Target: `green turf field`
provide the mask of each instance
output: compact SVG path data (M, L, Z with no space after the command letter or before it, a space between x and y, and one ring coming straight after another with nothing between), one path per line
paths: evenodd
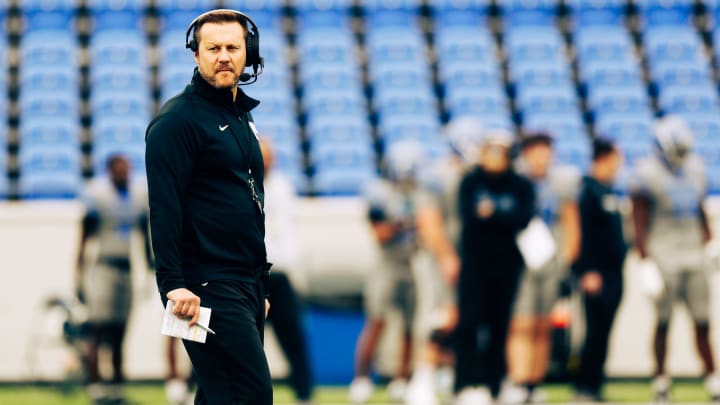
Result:
M85 405L90 403L82 391L76 390L69 394L62 394L59 389L45 386L0 386L0 405L20 405L31 404L54 405ZM651 397L648 384L638 382L616 383L609 384L606 391L606 398L613 403L648 403ZM165 404L163 386L159 384L138 384L128 387L127 394L132 404ZM707 399L701 383L678 382L674 385L673 396L675 403L706 403ZM318 388L316 398L317 404L348 404L345 387ZM552 385L545 388L552 403L567 403L571 397L571 392L566 385ZM285 387L277 387L275 393L275 404L294 404L291 392ZM388 403L389 399L384 391L378 391L370 403L379 404Z

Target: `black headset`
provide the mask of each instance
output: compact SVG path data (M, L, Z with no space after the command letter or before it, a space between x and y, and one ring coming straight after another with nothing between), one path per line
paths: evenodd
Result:
M264 58L260 56L259 45L259 30L256 24L250 17L243 13L232 9L215 9L204 13L195 18L189 25L186 31L185 47L195 52L198 52L199 46L195 38L195 30L199 21L206 16L215 13L223 12L226 13L232 13L236 15L250 26L251 30L248 30L245 41L246 55L246 67L252 67L253 74L245 73L241 74L239 80L243 82L247 82L251 79L256 79L264 71Z

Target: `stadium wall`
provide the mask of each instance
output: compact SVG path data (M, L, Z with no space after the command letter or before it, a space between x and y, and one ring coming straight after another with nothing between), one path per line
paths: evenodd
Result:
M73 355L61 339L63 317L56 312L46 312L42 304L51 296L70 296L80 231L79 224L82 208L76 201L59 202L0 202L0 266L4 279L0 286L0 318L2 325L0 352L0 381L56 380L64 376L64 370L73 365ZM363 203L355 199L302 199L299 205L297 230L302 253L302 265L292 276L302 291L313 296L357 294L361 290L363 277L374 265L377 255L365 217ZM135 255L133 262L134 304L127 339L126 369L129 379L159 379L165 376L165 340L159 333L162 308L156 292L153 273L148 270L141 255ZM647 377L651 371L651 338L654 313L650 304L641 296L635 279L630 275L634 260L630 259L626 271L626 291L612 338L608 374L617 377ZM682 310L677 313L672 326L669 365L672 375L693 376L699 374L700 366L695 354L692 334L686 312ZM714 327L713 333L717 358L720 348L720 274L712 278ZM269 339L268 350L274 375L281 376L287 371L273 339ZM720 200L714 199L707 204L716 229L720 229ZM136 252L140 246L137 234L134 239Z

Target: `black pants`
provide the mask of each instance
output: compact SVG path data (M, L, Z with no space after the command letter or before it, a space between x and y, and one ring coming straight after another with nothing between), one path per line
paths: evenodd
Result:
M215 281L203 286L197 285L187 287L201 298L201 305L212 309L210 325L217 335L208 334L205 344L183 340L184 345L190 357L196 377L198 387L194 404L221 405L227 404L270 405L273 401L272 382L263 348L264 310L264 288L261 282Z
M584 303L586 326L586 336L581 355L581 363L576 382L576 389L581 390L593 395L599 395L604 379L604 368L607 356L609 338L617 310L621 301L623 286L622 273L619 268L615 271L603 274L602 290L598 295L592 296L584 295Z
M290 382L299 400L308 400L312 395L312 376L305 335L301 321L301 304L287 276L281 272L273 271L270 276L270 297L271 307L268 318L272 325L282 349L286 356L291 368Z
M456 374L455 389L457 393L467 387L485 385L495 394L499 391L502 378L506 372L505 350L512 309L519 282L520 270L516 267L501 269L484 266L463 267L460 274L458 299L459 319L455 333L456 353Z

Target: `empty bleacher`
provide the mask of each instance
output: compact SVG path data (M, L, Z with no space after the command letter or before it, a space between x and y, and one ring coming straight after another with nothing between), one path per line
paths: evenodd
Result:
M7 146L0 155L0 198L63 198L76 196L84 180L104 173L106 156L117 151L130 156L136 175L144 174L144 129L161 104L184 88L193 73L194 59L184 45L186 25L199 13L221 6L248 12L260 27L265 69L259 81L244 90L263 102L253 113L259 131L272 140L277 152L277 169L288 175L302 194L327 196L357 194L363 183L382 172L382 154L390 144L407 138L418 139L434 157L449 153L440 127L451 118L472 113L489 125L516 130L543 130L556 136L558 160L584 168L588 167L592 135L615 136L626 153L628 166L652 149L651 124L657 114L678 114L686 118L696 134L696 150L706 159L712 178L720 178L720 116L717 79L720 60L719 0L503 0L286 0L17 0L0 2L0 19L7 29L0 41L0 117L3 121L0 140ZM720 192L720 181L712 181L712 192Z

